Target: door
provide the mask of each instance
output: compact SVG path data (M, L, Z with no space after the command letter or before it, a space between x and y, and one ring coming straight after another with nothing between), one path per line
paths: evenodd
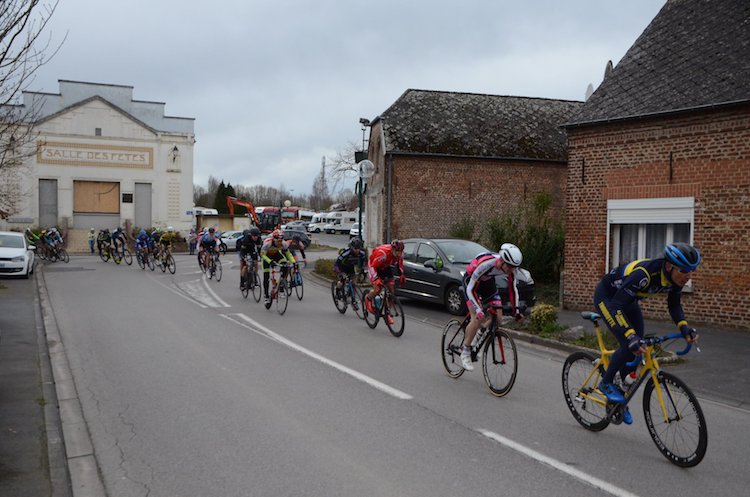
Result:
M135 183L135 196L134 200L135 206L135 226L142 228L152 227L152 185L147 183Z
M39 179L39 228L47 228L56 226L58 222L58 195L57 180L53 179Z

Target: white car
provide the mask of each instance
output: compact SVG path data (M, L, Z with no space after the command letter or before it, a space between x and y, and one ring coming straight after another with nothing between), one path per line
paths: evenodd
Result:
M27 279L33 272L35 257L33 251L34 247L30 246L22 233L12 232L0 231L0 275L17 275Z
M349 231L349 234L350 238L359 237L361 238L361 234L360 225L359 223L354 223Z

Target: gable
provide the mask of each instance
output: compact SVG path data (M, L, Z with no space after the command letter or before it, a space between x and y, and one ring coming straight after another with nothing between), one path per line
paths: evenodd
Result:
M133 140L152 140L156 134L151 128L103 99L97 97L64 109L38 122L37 129L43 133L70 135L95 136L95 128L101 128L101 137L115 137Z

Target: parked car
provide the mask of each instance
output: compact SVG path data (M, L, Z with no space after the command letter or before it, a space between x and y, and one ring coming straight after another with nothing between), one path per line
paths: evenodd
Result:
M226 231L220 234L222 244L226 247L221 246L221 250L224 252L229 251L236 251L236 246L237 240L242 237L243 231L239 230L232 230L230 231Z
M467 313L462 285L462 280L467 264L478 254L490 251L485 247L472 241L457 239L406 239L404 243L404 269L406 280L404 287L397 286L397 295L409 298L442 304L451 314L460 315ZM534 292L535 288L534 280L528 270L519 268L518 274L519 307L525 313L529 313L535 302ZM508 299L507 278L503 275L496 278L504 308L504 314L513 314Z
M33 251L35 247L33 245L29 245L25 237L22 233L14 232L0 231L0 274L9 275L15 275L27 278L33 273L34 269L35 256Z
M360 223L354 223L349 231L349 236L350 238L361 237Z
M305 231L307 231L308 222L299 220L295 220L297 221L292 221L288 223L281 226L282 230L289 229Z
M294 229L287 229L283 230L284 234L284 240L291 240L295 234L300 236L300 240L304 243L306 247L310 245L310 240L309 236L305 231Z

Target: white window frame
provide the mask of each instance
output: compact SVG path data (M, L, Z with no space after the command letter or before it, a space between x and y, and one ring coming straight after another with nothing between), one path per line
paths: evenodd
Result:
M671 197L669 198L622 199L607 200L606 253L606 273L610 270L612 261L619 261L620 234L619 225L626 224L634 224L639 225L638 241L638 259L645 258L645 240L647 224L690 224L689 243L693 244L694 230L694 217L695 197ZM666 243L671 243L673 239L673 227L669 226L666 233ZM612 256L610 260L610 247L613 247ZM611 229L614 224L616 229Z

